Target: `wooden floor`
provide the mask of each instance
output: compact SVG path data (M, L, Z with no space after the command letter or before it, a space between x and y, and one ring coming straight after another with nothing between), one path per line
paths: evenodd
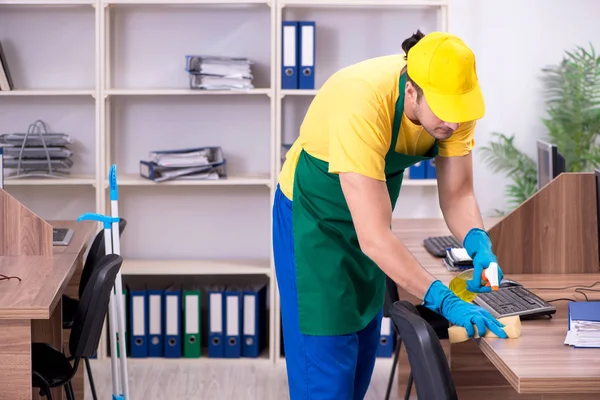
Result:
M222 360L162 360L155 362L144 360L131 360L128 366L131 400L237 400L288 400L286 371L284 365L273 367L265 361L254 362L242 359L239 363ZM384 400L385 393L392 363L392 359L382 359L377 362L369 390L364 400ZM110 361L90 360L99 399L111 399L111 376ZM403 393L399 395L398 390L392 390L391 400L403 399ZM91 399L91 393L86 380L86 400Z

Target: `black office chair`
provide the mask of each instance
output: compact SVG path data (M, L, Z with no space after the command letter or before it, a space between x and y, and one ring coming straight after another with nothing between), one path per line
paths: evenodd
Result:
M448 362L437 334L428 322L420 316L416 306L406 301L398 301L391 306L390 316L395 326L398 330L407 352L409 362L417 393L417 398L431 400L457 400L458 398Z
M51 388L63 386L68 400L75 400L71 380L76 373L81 359L89 358L97 349L100 339L103 324L108 308L111 292L114 286L117 273L121 267L123 259L120 255L110 254L103 257L92 270L76 311L69 339L69 347L70 357L46 343L32 343L32 386L40 389L39 394L52 400Z
M104 228L97 233L89 249L83 269L79 284L79 297L80 299L94 268L105 255L105 251ZM77 308L80 301L63 294L62 299L63 325L63 329L71 329L75 318ZM97 400L96 390L88 357L87 356L84 360L92 394L93 400ZM123 218L120 218L119 225L119 234L121 236L128 222Z
M448 331L449 323L447 319L423 306L415 306L420 316L431 325L438 339L448 339ZM386 275L386 294L384 306L384 316L391 317L390 312L392 306L400 300L399 297L396 283ZM393 383L395 373L401 348L402 341L396 326L394 324L394 328L396 335L396 340L394 352L394 357L385 397L385 400L389 400ZM409 400L413 384L413 376L410 372L405 394L405 400Z

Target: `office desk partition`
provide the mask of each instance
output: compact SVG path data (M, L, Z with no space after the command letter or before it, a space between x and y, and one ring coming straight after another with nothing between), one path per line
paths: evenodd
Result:
M523 329L521 338L508 340L496 339L482 339L451 345L446 341L441 341L450 363L460 400L487 398L492 399L547 400L571 399L578 400L600 398L600 349L576 349L564 344L567 327L567 301L552 302L558 310L552 319L542 319L522 322ZM393 221L392 229L424 267L435 277L447 285L457 273L448 271L442 264L441 259L431 256L425 249L422 242L425 237L451 234L442 219L406 219ZM574 288L559 290L547 290L575 285L589 285L600 280L600 273L534 274L509 274L505 277L518 281L546 300L551 300L565 297L584 301L584 296L575 292ZM398 368L398 389L402 394L408 378L408 359L402 350ZM411 300L416 303L421 302L400 288L399 293L402 299ZM486 230L498 224L501 219L485 219ZM590 299L600 300L600 292L585 292Z
M50 224L59 227L70 227L75 229L75 234L69 246L52 248L53 255L31 256L0 256L0 273L21 277L21 282L15 279L0 281L0 399L16 400L38 398L37 391L33 391L31 385L31 341L42 341L50 343L58 349L62 348L63 343L68 344L68 337L63 339L61 296L67 291L76 297L79 278L85 249L98 228L95 222L79 222L55 221ZM82 398L83 390L83 371L80 370L74 381L74 385L77 398ZM62 389L53 390L53 399L61 399L63 394Z

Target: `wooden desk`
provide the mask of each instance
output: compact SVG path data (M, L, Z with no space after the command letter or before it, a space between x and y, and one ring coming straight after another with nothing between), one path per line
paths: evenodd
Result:
M521 338L512 340L494 339L475 340L450 346L446 340L442 342L450 363L460 400L473 398L500 399L555 400L567 398L579 400L600 397L600 349L575 349L564 344L567 327L567 301L552 302L557 307L557 312L552 319L522 321L523 329ZM456 272L450 272L441 264L441 260L431 256L423 247L422 241L425 237L450 234L443 220L395 220L392 226L393 230L429 272L446 284L455 276ZM559 290L553 289L576 285L589 285L600 281L600 273L594 274L522 274L506 275L511 279L516 280L546 300L565 298L584 300L583 295L576 293L574 288ZM406 384L408 359L404 353L400 358L399 390L403 391ZM600 292L585 292L590 299L600 299ZM418 300L399 289L401 298ZM489 220L485 222L487 228L498 220ZM600 283L595 288L600 289Z
M77 297L76 289L79 279L75 272L81 270L84 253L88 243L96 231L97 225L93 222L50 221L52 225L58 227L71 227L77 230L69 246L53 248L54 256L0 257L0 273L21 278L21 282L15 279L0 282L0 399L27 400L38 397L37 390L34 394L31 385L31 342L42 341L50 343L58 349L62 348L63 343L62 314L61 296L68 290L70 295ZM54 390L52 398L61 399L63 390ZM79 374L81 390L83 389L83 375Z

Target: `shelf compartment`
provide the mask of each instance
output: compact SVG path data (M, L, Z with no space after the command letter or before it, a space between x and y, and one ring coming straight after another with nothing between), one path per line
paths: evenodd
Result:
M229 176L227 179L213 180L174 180L161 182L157 183L153 181L140 177L142 176L131 174L124 174L117 177L118 186L264 186L271 187L271 181L268 175L233 176ZM107 187L109 183L105 182L105 187Z
M402 184L403 187L407 186L418 187L436 187L437 185L437 180L435 179L414 179L404 178Z
M122 270L122 275L231 275L270 275L270 265L268 260L161 260L149 260L129 259L125 258L123 263Z
M17 5L21 6L38 5L92 5L97 2L94 0L0 0L0 5Z
M109 45L111 68L107 86L109 93L123 90L125 94L201 94L189 88L189 75L186 71L186 55L198 54L199 49L208 49L206 54L239 57L246 57L252 61L253 86L258 89L249 92L253 94L267 94L271 86L271 12L265 0L253 4L254 0L198 1L182 0L178 2L147 0L112 0L120 6L111 7L110 24L107 28L110 33ZM128 40L117 40L125 36ZM157 23L162 29L156 29Z
M281 97L290 96L313 96L317 94L319 90L318 89L310 90L305 90L299 89L297 90L280 90L279 94L280 93Z
M133 5L137 4L154 5L191 5L195 4L206 5L231 5L242 4L240 5L249 4L265 4L269 5L272 4L272 0L171 0L173 1L167 0L105 0L104 4L126 4Z
M279 4L282 6L298 6L302 7L306 6L317 7L350 7L355 6L376 7L380 6L403 7L433 7L448 6L448 0L279 0Z
M4 179L5 186L76 186L95 185L96 181L94 176L90 175L74 175L63 178L37 178L33 177L31 178L23 177L25 178Z
M96 91L92 90L40 90L26 89L23 90L0 91L0 96L94 96Z
M272 94L272 90L267 88L257 88L259 89L241 90L204 90L182 89L108 89L105 93L112 96L158 96L181 95L190 95L195 96L200 95L266 95L270 96Z

